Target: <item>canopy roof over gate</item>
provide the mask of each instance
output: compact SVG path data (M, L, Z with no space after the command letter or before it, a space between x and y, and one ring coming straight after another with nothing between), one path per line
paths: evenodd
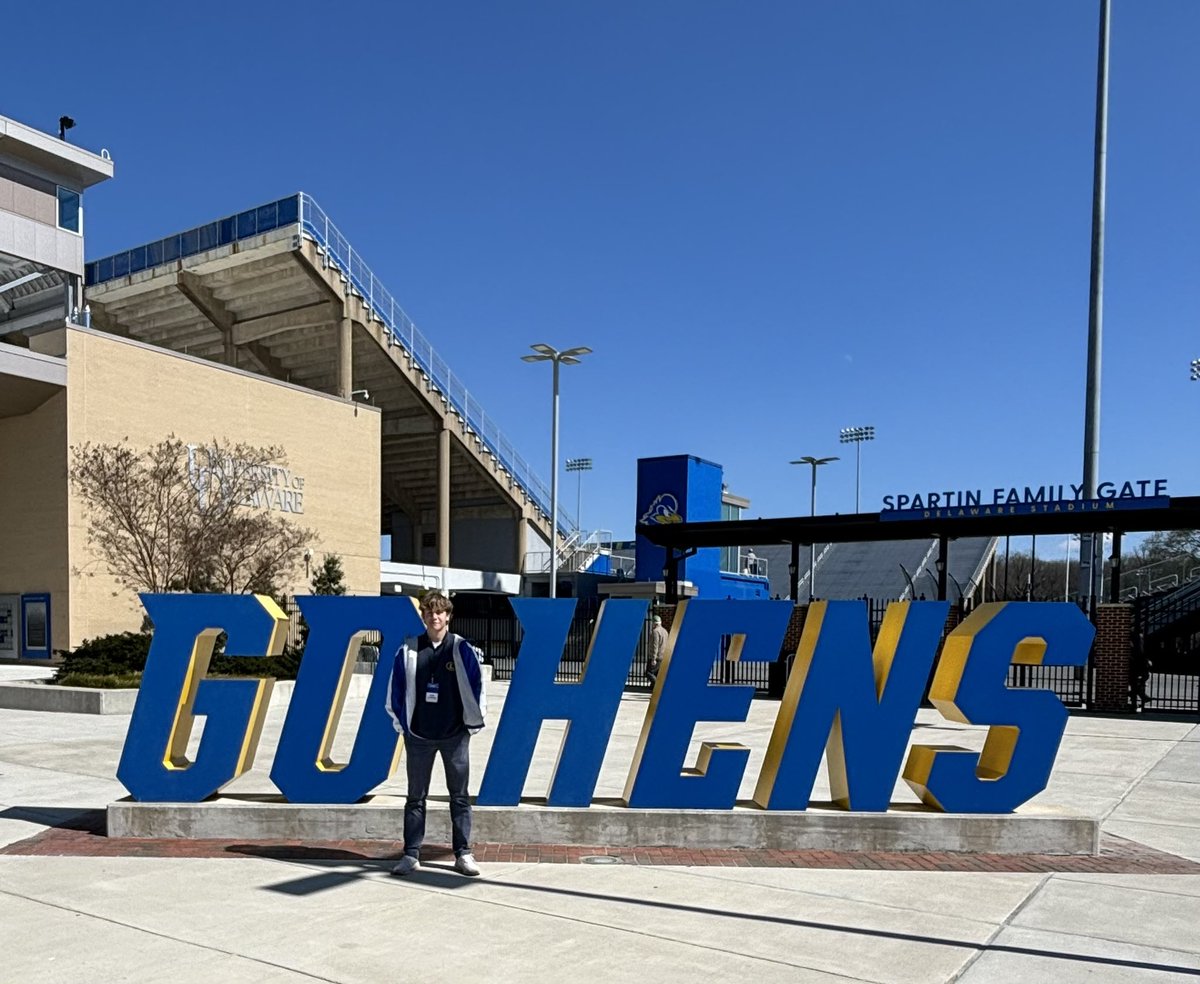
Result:
M693 548L747 545L876 542L928 538L995 537L1090 533L1126 533L1200 528L1200 496L1172 497L1166 506L1147 508L1121 508L1121 500L1098 500L1100 508L1092 509L1092 502L1077 503L1078 509L1068 511L1064 504L1050 503L1047 507L1064 506L1054 511L1012 514L999 511L1004 507L927 510L921 518L892 520L879 513L640 525L636 531L659 546L681 550Z

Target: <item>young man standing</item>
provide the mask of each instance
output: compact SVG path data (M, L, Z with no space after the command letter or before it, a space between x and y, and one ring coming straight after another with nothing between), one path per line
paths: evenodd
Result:
M468 793L470 736L483 727L486 707L480 654L465 640L448 630L454 606L438 591L430 591L421 599L420 610L427 631L416 639L406 638L396 658L387 705L397 730L403 735L407 777L407 793L404 817L404 855L391 871L395 875L406 875L419 868L426 823L426 801L436 753L441 754L449 794L455 869L463 875L477 876L480 872L470 847L472 812Z

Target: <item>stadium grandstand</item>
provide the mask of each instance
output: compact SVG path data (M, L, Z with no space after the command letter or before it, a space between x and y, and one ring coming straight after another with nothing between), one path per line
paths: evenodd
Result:
M380 461L380 531L389 537L391 563L522 573L528 556L548 556L551 531L549 490L313 198L301 192L86 264L85 277L90 327L346 399L365 401L382 411ZM576 527L573 519L560 507L557 527L561 546Z
M917 600L938 598L938 542L935 538L892 541L816 544L813 577L814 597L828 599ZM989 584L990 565L996 553L997 539L993 537L966 537L950 541L948 546L947 577L950 584L947 599L972 604L983 599ZM772 596L789 597L790 546L765 544L752 548L755 556L767 560ZM798 582L799 598L806 601L809 594L808 549L802 549Z

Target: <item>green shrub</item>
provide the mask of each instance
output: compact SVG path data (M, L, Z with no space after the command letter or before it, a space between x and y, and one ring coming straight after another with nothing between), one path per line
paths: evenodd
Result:
M54 682L63 686L82 687L101 689L114 689L139 688L141 680L141 674L137 673L117 674L96 674L74 673L60 678L56 677Z
M211 659L208 676L261 677L272 677L283 680L295 680L304 650L285 645L283 653L275 657L246 657L215 655Z
M63 660L54 677L53 683L69 686L120 687L139 686L141 673L144 669L151 639L149 634L127 632L85 640L77 649L62 654ZM214 654L210 662L208 676L270 677L295 680L303 650L285 646L284 652L278 657L239 657ZM118 680L123 682L77 682L81 678L95 681ZM224 633L217 640L218 653L225 640Z
M102 636L86 640L75 650L63 653L63 661L59 667L53 682L65 684L68 677L77 675L98 676L119 676L140 675L145 666L150 643L150 636L142 633L126 632Z

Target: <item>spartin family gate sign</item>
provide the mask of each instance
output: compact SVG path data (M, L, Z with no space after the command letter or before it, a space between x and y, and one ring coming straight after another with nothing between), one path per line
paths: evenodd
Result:
M1165 478L1098 483L1095 498L1085 498L1083 484L999 487L991 489L922 491L884 495L879 518L883 521L922 519L965 518L1056 513L1108 512L1117 510L1166 508L1170 502Z
M907 745L949 609L946 601L899 602L890 605L873 651L870 645L866 606L862 601L826 601L811 605L752 798L762 809L805 810L824 753L834 802L848 810L885 811L899 774L931 808L960 813L1008 813L1045 788L1069 715L1053 692L1006 688L1010 663L1084 666L1095 629L1075 605L1064 603L993 602L979 607L948 636L932 678L931 699L947 719L989 727L981 752L946 745ZM273 682L269 679L210 679L205 676L216 638L225 631L227 653L264 656L281 653L288 619L273 601L263 596L150 594L141 597L156 628L117 774L136 801L197 802L213 795L252 766ZM270 779L291 803L356 803L392 774L403 746L384 707L398 640L424 631L414 600L405 597L300 597L297 602L311 630L271 768ZM778 658L792 610L791 601L689 600L680 604L625 782L624 801L631 808L732 809L751 753L741 743L704 741L695 763L686 761L694 730L703 733L704 723L745 721L754 688L709 684L713 658L728 637L726 660L773 662ZM561 684L554 680L574 612L574 600L511 599L525 635L493 741L476 802L482 806L520 803L541 725L548 720L568 722L546 800L550 806L589 806L648 609L645 600L608 600L600 610L581 679ZM379 660L348 762L334 761L332 749L357 650L366 631L380 632L390 653ZM205 719L194 762L186 756L193 726L199 716Z

